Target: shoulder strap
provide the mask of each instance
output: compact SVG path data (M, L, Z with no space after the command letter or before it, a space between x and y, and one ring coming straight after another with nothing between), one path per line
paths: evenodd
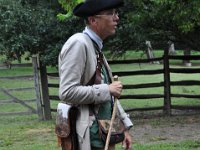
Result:
M94 74L90 80L86 85L100 84L102 79L101 74L102 65L104 64L103 55L103 54L100 50L96 42L92 39L90 37L87 33L83 33L86 35L90 38L93 44L94 48L96 51L97 57L96 55L97 59L97 63L96 70L94 73Z
M95 50L96 50L97 59L97 63L96 70L91 80L89 80L91 81L87 83L90 83L86 85L88 85L95 84L93 83L99 84L101 83L101 79L102 79L101 75L101 71L103 64L105 67L106 71L108 75L109 82L111 83L112 81L109 71L108 66L105 59L104 60L104 56L102 52L97 44L87 33L82 33L86 35L87 35L92 42Z

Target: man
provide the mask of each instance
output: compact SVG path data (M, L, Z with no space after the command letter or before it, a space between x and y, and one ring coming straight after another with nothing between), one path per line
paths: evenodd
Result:
M77 33L70 37L63 47L60 54L59 59L60 86L59 93L60 99L69 104L74 104L78 105L80 113L79 114L76 122L77 126L76 127L78 137L79 147L80 150L104 150L104 144L98 134L98 124L95 116L97 115L101 118L106 119L110 119L112 114L112 108L113 96L119 98L122 91L122 83L118 81L111 82L110 78L112 77L111 71L104 57L103 59L102 67L100 71L100 84L93 83L92 85L88 84L95 75L98 76L95 73L99 66L97 64L97 57L101 52L103 45L103 40L112 35L115 34L119 19L118 13L116 11L117 8L123 5L123 0L88 0L79 4L74 8L73 12L75 16L81 17L86 20L86 27L83 33ZM128 116L124 111L118 100L117 104L118 112L118 116L123 122L125 128L125 137L123 143L123 147L127 150L131 150L132 139L129 133L129 130L133 125ZM114 150L114 145L112 145L108 148Z

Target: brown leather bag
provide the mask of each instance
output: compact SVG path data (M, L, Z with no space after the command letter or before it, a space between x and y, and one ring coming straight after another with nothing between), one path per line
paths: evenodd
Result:
M112 127L110 138L109 144L111 145L119 143L123 141L125 137L124 132L125 129L123 124L120 119L115 119L115 120ZM109 120L98 120L99 130L99 134L102 140L102 141L106 143L107 136L110 126L111 121Z
M58 146L63 148L61 149L64 150L72 150L72 147L71 136L65 137L67 138L62 138L58 136L57 135L58 141Z
M78 141L76 131L76 119L78 111L78 108L75 106L71 106L63 103L59 103L58 105L62 105L63 108L62 109L58 109L61 108L58 106L57 114L56 119L55 133L57 134L58 146L62 147L62 150L78 150Z

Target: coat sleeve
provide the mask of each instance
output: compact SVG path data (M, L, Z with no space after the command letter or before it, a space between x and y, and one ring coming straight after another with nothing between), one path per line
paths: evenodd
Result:
M59 59L59 73L60 77L59 90L59 95L60 99L67 102L67 103L76 104L93 104L91 103L97 104L102 103L106 101L109 101L111 97L110 94L109 89L107 84L101 84L97 85L89 86L82 85L81 81L83 77L86 66L86 60L91 58L87 58L87 54L88 50L87 46L82 41L76 40L72 40L70 41L68 40L63 47L60 54Z
M133 127L133 124L130 118L129 119L129 114L126 113L122 107L119 101L117 99L117 105L118 111L119 115L118 113L120 119L121 119L126 129L131 129L129 128Z

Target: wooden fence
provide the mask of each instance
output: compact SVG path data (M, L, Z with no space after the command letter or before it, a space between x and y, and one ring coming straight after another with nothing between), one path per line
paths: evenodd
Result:
M163 106L151 107L134 108L130 108L126 109L127 112L134 111L162 110L166 115L170 115L172 109L176 109L180 110L185 109L200 109L200 106L194 105L196 106L173 105L171 102L171 98L189 98L200 99L200 95L196 95L182 94L171 93L171 86L200 86L200 80L191 80L175 81L171 81L170 76L171 73L198 74L200 73L200 68L170 68L170 60L178 60L183 61L196 60L200 60L200 55L188 56L168 55L168 50L166 50L163 56L158 58L150 59L127 60L113 61L109 61L109 64L140 64L163 61L163 68L159 69L151 70L125 71L113 72L114 75L125 76L133 76L150 75L163 75L164 80L160 82L149 83L137 84L130 84L122 86L125 89L139 89L160 87L164 89L164 92L160 94L132 94L122 95L120 99L124 100L129 99L133 100L136 99L145 99L151 101L158 99L163 99ZM57 101L56 103L60 101L58 95L52 95L48 93L51 88L56 88L58 92L59 85L55 83L50 83L49 78L58 78L58 73L47 73L46 66L42 65L39 60L37 55L32 57L34 75L27 75L11 77L0 77L0 80L8 79L11 80L30 80L30 77L34 82L34 87L22 88L9 88L11 89L0 88L1 93L2 92L10 98L9 100L1 100L0 103L2 105L14 103L17 103L26 108L27 108L27 111L12 112L0 113L0 115L28 114L37 113L40 119L44 120L48 120L52 118L52 114L51 113L57 110L51 106L52 101ZM14 91L31 91L35 92L36 97L28 100L22 100L11 94ZM32 66L31 64L27 64L22 66L16 65L11 67L23 67ZM35 102L37 107L36 108L28 103Z
M136 89L149 88L162 87L164 88L164 92L160 94L136 94L122 95L119 99L149 99L149 101L160 98L164 100L163 106L153 107L132 108L126 109L127 112L134 111L138 111L159 110L163 110L164 115L171 115L171 109L200 109L200 106L194 105L196 106L172 105L171 100L172 97L195 98L200 100L200 95L177 94L171 93L171 86L200 86L200 80L194 80L172 81L170 79L170 73L179 73L196 74L200 74L200 68L171 68L169 61L172 60L200 60L200 55L188 56L181 56L175 55L177 56L168 55L168 49L166 49L163 56L158 58L150 59L127 60L109 61L109 64L123 64L146 63L162 61L163 63L163 69L148 70L130 71L125 71L113 72L114 75L125 76L129 76L152 75L156 75L161 74L164 78L163 82L148 83L140 84L132 84L124 85L122 89ZM60 101L58 95L49 95L49 88L58 88L60 85L53 83L48 83L48 77L58 77L58 73L47 73L46 66L40 66L39 69L41 75L41 79L40 79L42 87L43 103L42 107L44 114L44 119L51 119L51 112L55 112L57 108L50 108L50 101ZM34 62L38 62L37 60ZM38 64L35 65L38 66Z
M33 75L14 76L8 76L0 77L0 80L7 80L12 82L19 81L34 81L35 84L31 87L5 88L0 87L0 92L4 94L5 96L9 98L10 99L4 99L6 100L1 99L0 104L2 106L12 104L10 105L16 104L20 104L15 107L17 107L20 105L24 108L21 110L11 110L9 113L8 111L4 112L0 112L0 115L4 115L2 116L9 115L15 115L34 114L38 114L39 118L42 119L43 119L43 115L41 112L41 99L39 95L37 94L40 92L36 92L39 86L39 78L36 73ZM22 93L27 91L29 91L35 95L33 98L27 99L26 100L18 98L13 92L18 92ZM13 64L12 67L13 68L18 67L16 68L23 67L32 67L32 64L30 63L26 63L28 64ZM10 68L12 68L8 66L6 65L1 65L1 69ZM35 73L38 68L33 68ZM38 104L36 105L34 107L34 104Z

